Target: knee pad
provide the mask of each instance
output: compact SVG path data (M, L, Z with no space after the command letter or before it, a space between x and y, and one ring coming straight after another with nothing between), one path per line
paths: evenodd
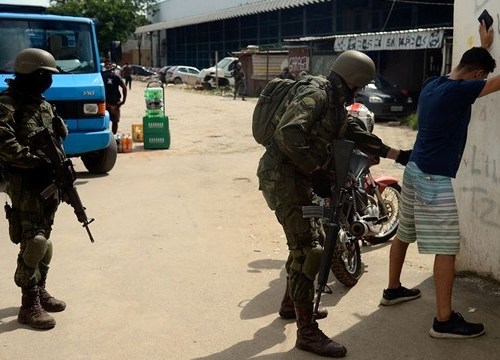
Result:
M323 249L321 246L316 246L307 250L306 258L304 263L303 270L304 275L311 280L314 281L315 278L319 271Z
M47 268L51 261L53 252L53 246L51 241L49 240L47 240L47 249L45 254L42 260L41 261Z
M46 256L49 246L49 242L42 234L37 234L35 237L26 241L26 246L23 252L22 257L24 262L27 266L32 268L36 268L41 260Z
M319 270L323 250L321 246L316 245L310 248L303 248L290 251L293 258L290 268L303 274L310 280L314 281L317 274Z

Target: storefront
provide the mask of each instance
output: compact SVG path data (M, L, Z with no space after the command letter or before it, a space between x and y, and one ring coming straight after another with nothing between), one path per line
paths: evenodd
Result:
M377 67L377 72L399 86L408 90L413 96L417 96L424 80L429 76L447 74L451 69L452 39L453 27L441 27L410 30L339 35L320 37L309 37L293 39L284 39L287 44L307 44L311 49L311 68L313 73L328 73L330 65L333 61L332 52L336 54L346 50L354 49L367 53L374 61Z

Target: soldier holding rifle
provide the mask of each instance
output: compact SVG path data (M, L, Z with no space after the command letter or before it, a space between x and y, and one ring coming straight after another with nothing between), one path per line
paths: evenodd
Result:
M66 304L50 295L46 288L46 281L52 256L53 247L50 237L56 211L61 200L67 201L75 208L75 212L86 228L89 222L86 218L83 207L74 188L64 189L59 185L69 183L59 178L74 179L74 173L69 173L62 165L68 163L60 142L69 133L63 120L54 114L54 110L42 95L52 84L52 74L59 72L54 57L43 49L29 48L23 50L16 56L14 68L15 77L8 81L8 87L0 96L0 163L5 182L5 191L10 198L11 204L5 203L6 216L9 223L9 235L11 240L20 247L14 279L16 284L22 290L22 303L18 316L18 322L37 329L49 329L54 327L56 323L54 319L48 312L57 312L65 310ZM61 164L56 163L33 145L30 136L36 133L44 134L45 128L51 142L43 147L55 150L56 158L61 159Z
M332 67L330 74L325 80L328 84L325 90L311 82L306 85L293 88L285 99L287 105L282 108L283 113L277 114L280 119L273 137L260 161L258 169L259 185L269 207L273 210L286 235L287 243L290 252L286 265L287 275L287 285L279 313L282 318L289 319L295 318L297 322L297 334L296 347L319 355L331 357L344 357L347 351L345 347L326 336L319 328L316 319L326 317L326 309L319 309L315 314L313 309L314 289L314 281L318 273L323 250L320 244L321 228L315 220L303 218L302 206L313 205L314 194L329 199L332 195L332 182L329 176L331 169L333 140L345 138L352 141L363 151L392 159L405 165L411 151L402 151L388 147L379 138L363 129L356 123L347 121L345 106L353 102L355 93L375 77L375 65L367 55L355 50L349 50L339 55Z

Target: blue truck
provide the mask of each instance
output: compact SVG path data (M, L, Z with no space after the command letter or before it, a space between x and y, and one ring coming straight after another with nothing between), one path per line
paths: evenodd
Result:
M12 77L15 57L21 49L33 47L49 51L55 58L59 73L53 75L53 84L44 94L47 100L55 106L58 114L65 120L70 132L63 145L68 157L80 157L87 170L91 173L100 174L107 173L114 167L117 157L117 149L116 142L110 128L109 115L106 111L104 84L101 75L101 65L93 19L45 14L44 7L8 5L0 5L0 67L0 92L6 88L5 80Z

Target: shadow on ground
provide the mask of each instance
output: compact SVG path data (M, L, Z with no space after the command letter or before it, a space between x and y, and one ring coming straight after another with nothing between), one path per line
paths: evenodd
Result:
M431 360L452 359L456 360L483 359L496 359L500 350L500 314L498 305L500 298L500 287L497 283L471 276L458 276L455 283L454 300L455 310L461 313L470 322L485 322L488 333L480 338L459 340L444 340L432 339L428 334L433 319L435 306L433 278L428 278L417 286L422 290L422 297L414 301L387 307L380 306L368 315L356 312L356 304L361 299L353 299L352 304L351 314L358 318L356 324L335 336L335 340L345 345L348 349L348 359L385 360L389 357L396 360ZM285 352L273 352L273 354L257 355L286 341L286 336L293 336L287 343L295 342L295 327L292 322L283 320L276 314L276 318L266 326L259 329L252 338L238 343L218 353L198 358L196 360L217 360L250 359L271 360L294 359L317 359L317 356L292 348ZM272 281L267 289L256 295L253 299L242 305L241 320L246 321L276 313L284 290L286 275L283 269L279 278ZM322 321L334 321L336 306L342 298L348 295L349 289L334 282L330 284L334 294L323 296L322 304L330 310L329 317ZM267 263L263 261L262 265L282 266L284 262ZM344 303L336 310L346 311Z

